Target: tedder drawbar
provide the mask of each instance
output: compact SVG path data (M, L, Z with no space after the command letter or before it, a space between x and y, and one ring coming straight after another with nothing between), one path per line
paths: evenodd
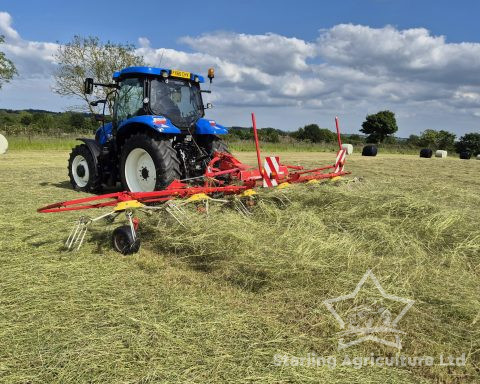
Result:
M252 121L258 167L252 167L245 164L228 152L214 152L203 175L193 178L173 181L163 190L140 192L125 191L93 196L56 203L37 209L41 213L71 211L110 207L111 211L94 218L83 216L76 222L65 244L68 249L78 249L82 245L89 225L103 219L112 222L118 216L125 215L128 224L116 228L113 232L112 243L115 250L126 255L139 251L140 241L137 232L139 221L134 215L137 211L146 213L163 209L177 219L177 214L182 211L182 206L190 202L203 203L208 211L208 200L226 202L233 200L240 204L240 212L246 211L256 193L254 189L258 187L282 189L296 183L314 183L321 179L331 179L351 173L344 170L347 150L342 147L338 118L335 118L339 149L334 164L305 170L303 166L283 165L277 156L266 157L262 165L255 116L252 112Z

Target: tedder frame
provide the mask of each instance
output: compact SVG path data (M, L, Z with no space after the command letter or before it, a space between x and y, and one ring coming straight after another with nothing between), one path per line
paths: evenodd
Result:
M124 191L86 197L73 200L54 203L38 209L39 213L45 213L84 210L96 208L112 207L112 211L95 218L81 217L72 230L66 243L67 249L80 248L84 240L88 225L101 219L109 219L113 221L120 213L125 213L128 224L115 229L113 236L113 245L116 250L124 254L133 253L139 250L140 241L136 233L139 222L133 215L135 210L148 211L161 209L161 204L184 199L191 201L203 201L221 196L231 196L248 197L253 195L255 187L273 188L277 187L282 188L291 184L311 182L322 179L330 179L346 175L351 173L344 170L347 152L342 146L338 116L335 121L339 149L334 164L310 169L299 166L282 164L277 156L266 157L262 166L255 114L251 113L257 161L257 167L252 167L243 163L230 153L224 152L215 152L205 171L204 176L181 180L175 180L163 190L148 192L134 192Z

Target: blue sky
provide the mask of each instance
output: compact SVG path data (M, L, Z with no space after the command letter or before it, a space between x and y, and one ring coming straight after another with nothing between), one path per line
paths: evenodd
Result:
M218 69L212 100L216 107L209 115L228 125L248 125L249 111L255 109L263 126L274 126L289 130L310 122L316 122L323 126L333 126L333 117L339 113L347 132L357 131L366 114L389 108L397 113L401 137L427 129L450 129L459 135L469 131L478 131L480 112L480 82L474 79L480 68L480 24L478 20L480 5L479 1L336 1L194 1L168 2L142 1L133 10L131 1L31 2L3 0L0 6L0 32L7 37L6 46L0 47L20 68L20 76L0 90L0 108L42 108L62 111L76 102L51 93L52 76L55 66L52 56L57 43L68 42L74 34L99 36L103 41L129 42L137 46L150 64L156 65L163 50L167 64L188 70L205 72L210 63Z
M221 30L243 33L259 34L270 32L310 40L318 37L318 30L343 23L349 23L380 27L390 24L402 29L417 27L428 28L434 35L446 35L451 42L472 41L480 35L480 25L478 18L480 11L480 1L449 1L445 0L429 1L396 0L300 1L245 0L235 1L200 1L164 2L145 0L137 3L142 5L132 12L132 1L85 1L71 2L52 0L46 2L10 0L3 0L0 7L14 17L16 27L25 39L47 41L68 41L74 33L98 35L107 40L136 43L138 36L147 36L154 46L166 45L176 47L178 36L194 35ZM173 17L167 15L172 4L181 4L181 9L192 9ZM162 8L167 12L162 17ZM106 22L111 17L112 23Z

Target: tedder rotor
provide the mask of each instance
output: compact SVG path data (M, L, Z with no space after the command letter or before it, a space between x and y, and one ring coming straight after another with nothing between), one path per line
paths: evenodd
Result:
M139 221L135 214L139 212L150 213L161 210L165 210L178 220L182 210L182 206L191 202L204 202L207 212L209 201L227 202L234 199L238 203L237 210L242 213L248 212L247 207L242 201L248 201L256 194L255 189L259 187L268 188L281 188L298 183L312 183L322 179L332 179L351 173L344 170L347 151L342 146L338 118L335 118L339 149L334 164L310 169L299 166L282 164L278 156L266 157L262 165L255 116L252 112L252 121L257 159L257 167L246 165L228 152L214 151L210 160L205 168L204 174L196 177L173 181L164 189L145 192L137 192L127 191L91 196L73 200L55 203L37 210L41 213L45 213L84 210L98 208L110 208L110 211L94 218L83 216L76 222L65 244L68 249L79 249L85 238L88 226L102 219L112 222L120 215L125 215L127 224L116 228L113 232L112 243L115 250L124 254L136 253L140 247L140 240L137 233Z

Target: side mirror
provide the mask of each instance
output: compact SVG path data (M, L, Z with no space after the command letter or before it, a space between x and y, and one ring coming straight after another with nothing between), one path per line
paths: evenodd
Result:
M209 102L206 104L206 108L204 109L212 109L213 108L213 104Z
M94 83L93 78L86 78L84 82L84 90L85 94L91 94L93 93Z
M100 122L104 122L105 120L105 116L99 114L95 114L94 119L96 120L94 121Z
M105 99L100 99L98 100L97 100L90 102L90 105L93 106L98 106L98 104L103 104L107 102L107 100Z

